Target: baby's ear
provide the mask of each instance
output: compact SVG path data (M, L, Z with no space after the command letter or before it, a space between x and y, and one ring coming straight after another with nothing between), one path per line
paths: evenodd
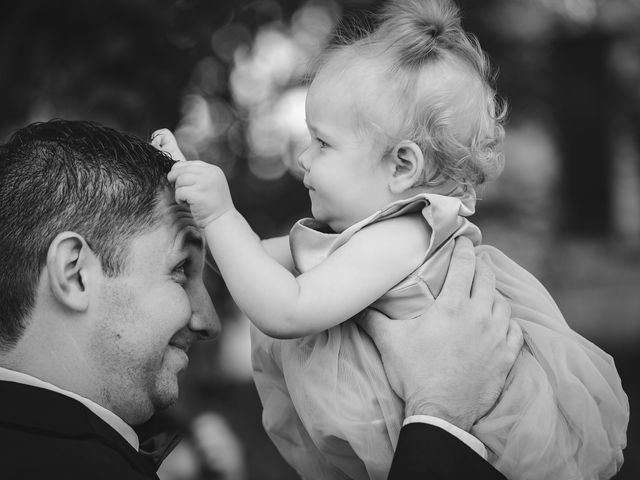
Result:
M424 170L424 157L422 151L416 143L408 140L403 140L394 147L390 155L393 163L393 174L389 182L389 187L392 193L399 194L404 192L414 186L422 177Z

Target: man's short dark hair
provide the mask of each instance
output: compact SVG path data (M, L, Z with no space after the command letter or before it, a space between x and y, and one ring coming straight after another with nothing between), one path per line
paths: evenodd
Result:
M166 176L173 162L165 155L144 141L92 122L53 120L48 122L32 124L14 133L6 144L0 145L0 349L9 349L16 344L26 326L25 319L34 305L40 276L51 241L61 232L72 231L82 235L101 261L104 272L110 276L117 276L125 268L130 241L135 235L151 228L156 222L155 209L161 189L169 185Z

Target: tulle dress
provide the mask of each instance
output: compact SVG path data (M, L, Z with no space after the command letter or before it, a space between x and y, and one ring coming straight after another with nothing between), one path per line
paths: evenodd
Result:
M496 276L498 290L508 299L514 316L524 331L525 345L506 381L506 386L493 410L473 426L471 433L486 445L490 462L511 480L575 480L607 479L614 475L622 464L629 413L628 402L611 356L570 329L548 292L533 276L492 246L481 245L481 231L465 218L473 213L473 200L423 193L408 200L396 202L337 235L312 219L300 220L291 231L290 242L297 271L304 272L314 267L367 225L400 215L415 214L416 221L426 221L432 232L421 266L369 307L393 319L413 318L427 310L442 289L456 236L466 235L476 244L476 253L490 264ZM377 349L369 338L352 319L326 331L297 339L275 340L252 328L252 357L255 381L262 402L264 427L282 455L304 479L386 479L403 420L403 403L389 387Z

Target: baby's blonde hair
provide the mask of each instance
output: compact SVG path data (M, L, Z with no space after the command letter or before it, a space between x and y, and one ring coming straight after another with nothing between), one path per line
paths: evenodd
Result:
M414 141L424 153L426 167L418 186L438 186L451 181L461 185L476 186L500 175L504 165L502 146L504 135L503 123L507 106L499 100L492 85L494 80L490 64L476 38L462 29L459 8L449 0L395 0L382 11L380 25L370 34L350 43L337 46L327 51L320 65L316 79L349 78L354 91L354 103L363 133L378 137L390 149L400 140Z

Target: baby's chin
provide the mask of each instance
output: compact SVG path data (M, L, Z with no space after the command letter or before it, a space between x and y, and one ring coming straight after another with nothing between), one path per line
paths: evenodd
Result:
M311 209L313 218L318 221L330 227L333 232L337 233L341 233L353 225L363 220L376 212L377 211L371 211L371 213L365 215L361 212L357 217L353 215L349 217L343 216L338 217L334 215L329 215L319 209L312 202L312 207Z
M331 229L333 231L336 233L341 233L353 224L342 220L338 220L332 219L330 220L322 220L322 222L327 224Z

